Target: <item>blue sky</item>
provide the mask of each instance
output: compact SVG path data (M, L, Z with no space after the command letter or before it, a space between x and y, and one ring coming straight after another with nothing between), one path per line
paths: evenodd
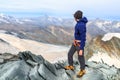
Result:
M86 16L92 18L117 18L119 17L120 19L120 4L119 6L120 0L0 0L0 12L3 13L7 14L21 17L24 16L35 16L46 15L53 16L68 17L72 17L72 16L76 10L82 10L84 12L84 16Z

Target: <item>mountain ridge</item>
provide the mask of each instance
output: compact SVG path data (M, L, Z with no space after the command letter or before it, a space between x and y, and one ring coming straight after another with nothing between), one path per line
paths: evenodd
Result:
M74 62L74 64L75 70L73 71L69 70L65 70L63 67L68 63L64 62L60 62L56 63L53 64L44 59L41 55L37 55L37 56L33 54L29 51L24 51L26 52L19 52L19 54L15 55L10 54L6 53L1 55L0 53L0 79L3 80L14 80L12 79L19 80L81 80L79 79L85 80L89 80L87 79L94 80L119 80L120 78L120 70L117 68L113 66L109 66L103 63L89 62L86 63L87 66L86 69L87 72L86 73L83 77L79 78L76 77L76 75L79 70L79 66L78 62Z
M18 36L22 38L27 39L35 40L41 42L55 44L69 45L72 43L74 36L73 34L74 32L75 21L74 23L73 19L67 19L69 18L63 19L65 18L59 18L47 16L39 16L41 17L33 18L7 18L9 19L8 22L10 23L0 23L0 28L1 30L5 30L9 32L13 32L18 34ZM118 21L110 21L98 19L94 19L96 20L89 20L89 22L87 24L87 38L88 42L93 38L99 35L103 35L102 36L107 33L113 33L118 32L119 34L120 30L120 22ZM16 22L15 20L22 22L22 24ZM45 35L47 36L44 36ZM65 41L62 41L63 40Z
M97 37L92 39L92 41L87 45L85 51L87 52L85 52L87 55L87 59L91 61L95 61L100 62L103 60L106 64L113 65L119 67L120 67L119 64L120 66L120 58L119 60L120 56L120 49L119 51L120 47L120 43L119 45L120 41L120 40L119 36L118 38L116 37L112 37L112 39L106 41L105 41L101 39L105 37L103 36L99 36ZM107 38L109 39L109 37Z

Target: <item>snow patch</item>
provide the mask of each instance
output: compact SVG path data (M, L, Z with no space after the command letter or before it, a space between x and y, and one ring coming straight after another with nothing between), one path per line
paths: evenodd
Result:
M108 41L112 39L114 37L120 38L120 33L107 33L107 35L106 33L102 39L104 41Z
M25 39L21 39L15 36L16 35L5 34L4 31L1 31L0 36L1 39L9 43L9 45L13 46L16 50L17 48L17 51L30 51L35 54L37 55L41 55L47 60L51 62L58 60L63 59L66 57L67 59L67 55L68 47L59 45L55 45L44 43L39 42L31 40ZM8 49L12 50L11 49L11 46L10 49L8 45L7 50L9 54L9 50ZM6 52L6 49L2 49L4 51L0 51L0 53L2 52ZM4 44L0 46L4 46L6 48L7 44L6 47Z
M32 20L30 19L23 19L23 21L28 22L32 22Z
M104 62L104 63L108 64L110 66L114 65L115 67L120 68L120 60L118 60L115 56L111 56L111 58L107 53L103 53L99 52L98 53L94 53L92 57L87 61L90 61L101 62L101 64L103 60Z
M2 19L0 19L1 24L2 22L6 23L10 23L6 20Z
M2 13L0 13L0 17L4 17L6 16Z
M115 28L120 28L120 22L116 24Z
M16 23L22 24L25 23L19 20L20 19L15 19Z
M8 31L2 30L0 30L0 33L6 33Z

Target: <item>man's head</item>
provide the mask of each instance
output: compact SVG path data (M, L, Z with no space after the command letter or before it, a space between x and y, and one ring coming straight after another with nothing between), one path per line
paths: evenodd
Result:
M74 15L75 20L77 21L81 19L83 15L83 12L79 10L75 12Z

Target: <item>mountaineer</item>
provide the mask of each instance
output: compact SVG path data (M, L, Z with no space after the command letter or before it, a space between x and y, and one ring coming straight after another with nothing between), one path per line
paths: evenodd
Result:
M77 22L75 26L74 36L74 40L72 45L68 53L68 63L69 65L64 67L66 68L64 69L69 70L74 70L73 61L73 56L76 51L77 51L78 55L78 59L80 64L80 70L77 75L77 77L81 77L86 73L85 68L85 63L84 52L84 48L86 40L86 24L88 21L86 17L83 17L83 12L79 10L75 12L74 17L75 21Z

